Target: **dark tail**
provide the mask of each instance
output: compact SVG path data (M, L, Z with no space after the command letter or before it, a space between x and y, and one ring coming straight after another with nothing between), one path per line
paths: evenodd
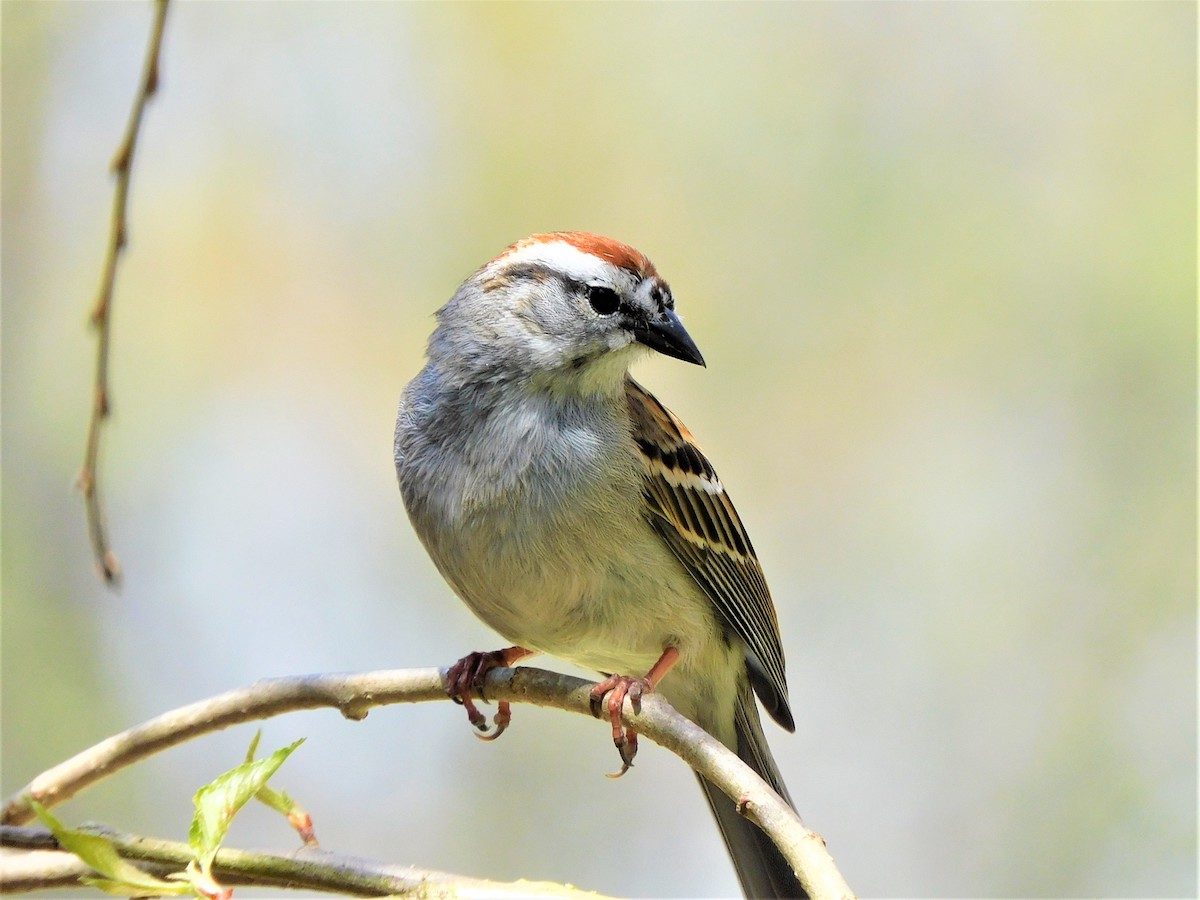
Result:
M742 891L747 898L808 898L789 864L767 835L756 825L737 812L733 801L698 775L699 781L719 827L738 876ZM736 714L737 745L735 749L739 757L774 788L788 804L792 802L771 754L762 731L758 710L753 696L747 686L740 694Z

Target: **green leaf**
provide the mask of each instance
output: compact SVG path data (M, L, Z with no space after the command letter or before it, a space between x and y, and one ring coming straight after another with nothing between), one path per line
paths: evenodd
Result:
M164 883L155 881L149 884L81 876L80 881L85 885L90 886L112 895L126 897L159 896L167 894L180 896L196 894L189 885L176 883Z
M289 795L282 791L277 790L265 785L256 795L257 800L285 816L289 816L296 805Z
M255 799L286 817L299 834L303 842L308 845L316 845L316 839L310 814L284 791L275 789L265 784L255 795ZM246 756L246 762L253 762L261 737L261 729L259 729L250 743Z
M30 804L38 818L54 835L59 844L104 877L99 879L88 876L81 877L81 881L111 893L127 896L152 895L184 895L193 893L190 888L177 882L163 881L139 868L121 857L112 842L103 836L65 827L42 804L30 799Z
M261 759L248 761L226 772L198 790L194 798L196 812L189 830L189 844L195 853L202 872L210 875L212 861L238 811L261 790L268 780L289 756L304 741L301 739Z
M255 734L248 748L244 762L252 762L254 759L261 739L262 733L261 729L257 729Z

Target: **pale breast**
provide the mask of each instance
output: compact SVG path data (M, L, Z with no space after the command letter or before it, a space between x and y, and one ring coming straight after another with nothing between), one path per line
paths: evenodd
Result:
M399 468L406 503L417 531L447 581L478 616L512 642L601 671L645 672L667 645L698 650L720 639L713 609L667 547L644 519L642 479L622 409L601 410L526 397L493 410L479 429L461 434L453 452L459 463L448 465L445 447L436 454L411 454Z

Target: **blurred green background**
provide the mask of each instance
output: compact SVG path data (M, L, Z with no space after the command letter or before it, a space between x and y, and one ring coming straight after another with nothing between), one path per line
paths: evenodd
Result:
M852 886L866 896L1196 895L1196 530L1195 526L1196 4L1187 3L876 5L525 5L177 4L168 17L161 93L148 110L134 176L129 252L120 271L114 321L114 409L102 466L113 541L127 573L119 596L94 578L74 479L81 456L95 343L84 325L101 264L112 188L105 169L127 116L152 12L148 3L3 4L3 791L110 733L163 710L273 674L440 664L498 641L449 593L404 517L390 461L394 403L420 363L433 312L478 264L527 232L572 228L612 234L646 251L671 283L708 370L656 359L635 373L691 425L730 487L762 557L780 611L798 733L768 732L805 822L822 833ZM525 707L499 744L475 742L458 707L380 709L359 725L322 711L267 722L265 748L309 736L278 780L312 810L326 848L489 877L550 879L636 896L730 896L737 885L691 775L666 752L647 746L630 776L610 783L614 754L602 724ZM254 729L242 727L165 754L64 805L63 818L182 838L194 788L239 759ZM294 838L268 812L251 809L233 830L234 844L291 848Z

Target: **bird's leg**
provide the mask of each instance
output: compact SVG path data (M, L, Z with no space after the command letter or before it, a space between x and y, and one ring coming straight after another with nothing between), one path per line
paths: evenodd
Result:
M509 667L519 660L531 655L535 652L518 646L513 646L501 650L486 652L476 651L465 656L448 668L446 679L446 690L451 699L465 708L470 722L477 730L476 736L484 740L495 740L505 731L511 720L511 707L509 701L499 701L497 711L493 719L496 727L494 731L489 732L485 717L477 708L471 697L472 693L477 694L480 700L486 700L484 693L484 678L490 670L500 667Z
M610 675L593 687L589 695L591 711L599 719L605 706L612 726L613 741L622 759L622 767L618 772L610 773L609 777L616 778L622 776L632 766L637 750L637 731L631 727L625 727L620 719L625 698L630 700L634 713L640 713L642 693L652 691L657 684L678 661L679 651L673 647L666 647L659 659L645 676L640 678L628 676Z

